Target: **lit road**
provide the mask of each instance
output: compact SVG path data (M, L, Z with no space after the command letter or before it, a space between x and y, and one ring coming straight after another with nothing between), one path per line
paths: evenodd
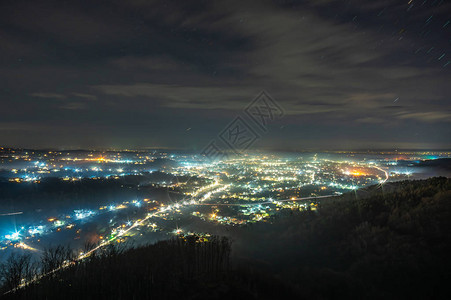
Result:
M389 175L388 172L380 167L376 166L372 166L375 168L381 171L385 174L385 179L380 183L383 184L389 179Z

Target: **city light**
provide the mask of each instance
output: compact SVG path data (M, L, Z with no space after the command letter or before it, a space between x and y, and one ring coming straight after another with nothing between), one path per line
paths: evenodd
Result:
M179 228L173 230L169 226L185 215L189 215L202 221L229 226L237 226L270 220L282 210L316 210L319 201L374 184L382 185L393 177L397 179L408 178L414 174L412 168L392 164L393 160L377 159L362 161L343 159L322 159L319 155L313 159L287 159L256 155L245 159L233 158L219 162L208 162L196 163L194 157L191 164L185 160L170 171L171 176L192 178L186 181L158 180L158 188L165 188L178 195L177 200L165 201L148 196L142 200L134 199L115 199L109 203L103 203L96 209L82 208L70 211L62 211L51 216L45 216L33 223L20 225L21 230L5 235L0 241L1 248L16 247L31 250L23 245L18 245L18 241L27 240L28 247L35 248L39 241L56 232L70 231L74 239L80 239L89 234L81 225L91 222L103 222L103 215L107 214L104 222L95 233L98 237L102 236L103 244L120 239L136 238L147 230L180 235L183 231ZM147 162L153 160L154 156L138 156L133 160L128 160L118 156L94 156L88 159L68 156L61 158L60 163L55 163L55 157L50 164L42 159L38 162L32 162L24 169L12 168L14 176L8 179L20 184L26 181L45 180L46 172L51 172L70 185L74 180L98 180L102 178L121 178L114 176L123 174L124 167L108 168L105 163L133 163L136 168L133 172L137 174L148 174ZM22 212L4 213L5 216L13 216ZM63 164L77 162L77 167ZM97 166L90 165L95 161L101 165ZM99 173L93 179L92 172ZM225 206L227 210L218 209ZM47 219L49 224L43 225ZM40 176L32 175L39 172ZM52 158L49 153L47 159ZM417 156L411 158L418 160Z
M18 231L15 232L4 236L8 240L15 241L20 240L20 232L16 232Z
M75 218L78 220L84 219L94 215L95 213L94 211L88 210L76 210L74 211L75 215Z

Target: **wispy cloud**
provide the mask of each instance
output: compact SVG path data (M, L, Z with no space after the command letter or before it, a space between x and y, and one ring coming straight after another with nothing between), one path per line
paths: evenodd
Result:
M436 122L438 121L443 122L447 122L447 123L451 122L451 112L432 111L428 112L403 112L396 115L400 119L412 119L417 121L430 122Z
M64 99L68 98L66 96L62 94L52 93L31 93L30 96L35 97L42 98L59 99Z

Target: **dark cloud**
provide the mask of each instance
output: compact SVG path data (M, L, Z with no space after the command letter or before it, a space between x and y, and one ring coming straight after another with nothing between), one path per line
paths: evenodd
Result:
M92 146L144 147L161 146L197 149L210 140L263 89L273 95L286 111L282 133L275 129L260 142L261 147L283 146L290 149L314 147L332 148L351 147L449 147L451 78L450 5L442 1L332 1L137 1L94 1L83 3L59 1L3 1L0 8L0 95L2 103L0 138L4 144L23 146L87 147Z

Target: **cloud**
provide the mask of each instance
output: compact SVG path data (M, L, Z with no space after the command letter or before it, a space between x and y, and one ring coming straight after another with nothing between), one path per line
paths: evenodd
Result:
M85 99L94 101L98 99L97 96L83 93L73 93L73 97L74 96Z
M430 112L406 112L398 113L397 116L400 119L412 119L417 121L428 122L447 122L447 123L451 122L451 112L432 111Z
M171 118L175 111L183 110L186 126L208 124L208 128L220 127L221 118L210 118L214 112L223 115L238 114L262 90L268 91L284 109L290 126L286 130L288 139L299 139L307 129L306 124L315 130L315 138L326 137L331 128L343 134L357 124L356 133L374 130L360 134L361 140L374 138L380 125L392 128L387 134L397 140L410 132L413 123L427 128L421 138L432 139L432 132L447 132L443 125L448 117L451 74L446 58L438 59L443 53L451 51L448 41L449 28L442 28L449 16L449 5L434 6L430 0L422 6L414 0L414 7L407 11L407 3L400 1L278 1L170 1L162 5L157 1L111 1L107 8L97 2L88 4L45 0L31 5L19 0L0 4L0 17L4 25L0 31L0 80L6 83L0 94L3 107L8 107L7 117L11 119L51 119L58 122L64 119L76 124L82 120L94 128L100 118L107 127L114 128L117 118L126 114L148 120L161 116L157 125L149 122L148 126L172 128ZM64 100L60 101L37 101L33 98ZM60 109L59 114L47 115L53 109ZM433 14L432 22L424 23ZM172 136L168 130L164 136Z
M210 33L224 34L224 29L250 41L251 47L244 48L239 54L227 57L228 67L234 68L237 74L241 74L236 79L224 77L225 82L212 84L211 78L200 68L190 68L188 64L166 57L125 57L112 62L122 69L137 70L146 69L160 75L159 83L149 82L142 82L118 85L103 85L95 87L105 94L128 97L146 97L162 106L195 109L240 109L251 95L262 89L274 91L287 109L288 114L298 115L339 112L340 116L365 115L370 108L373 114L380 112L379 120L387 119L386 107L399 97L410 102L411 108L422 110L422 100L426 94L433 97L427 87L421 91L412 91L412 83L415 82L417 87L430 85L423 76L435 76L436 71L429 68L417 68L404 64L392 63L390 58L393 52L404 51L403 47L394 46L378 47L378 41L386 38L383 33L373 32L366 34L355 30L354 25L336 22L319 16L315 10L305 7L301 16L296 12L290 11L272 4L254 4L243 5L241 10L236 10L234 6L217 3L208 6L209 12L197 12L193 15L180 13L164 21L171 25L191 26ZM213 22L207 16L218 15ZM168 79L165 74L176 73ZM441 96L437 94L435 100L440 100ZM382 5L370 9L379 9ZM236 100L229 104L232 98ZM220 73L221 62L218 67Z
M200 86L190 86L163 84L139 83L129 85L105 85L95 86L94 88L108 95L131 97L144 97L149 98L158 103L162 106L174 108L197 109L225 109L240 110L244 109L245 101L249 102L253 99L243 99L244 90L224 87Z
M68 98L66 96L62 94L52 93L31 93L30 96L35 97L41 98L58 99L64 99Z
M356 120L356 122L361 123L378 124L384 123L387 121L385 120L380 118L368 117L364 117L366 118L361 118Z

